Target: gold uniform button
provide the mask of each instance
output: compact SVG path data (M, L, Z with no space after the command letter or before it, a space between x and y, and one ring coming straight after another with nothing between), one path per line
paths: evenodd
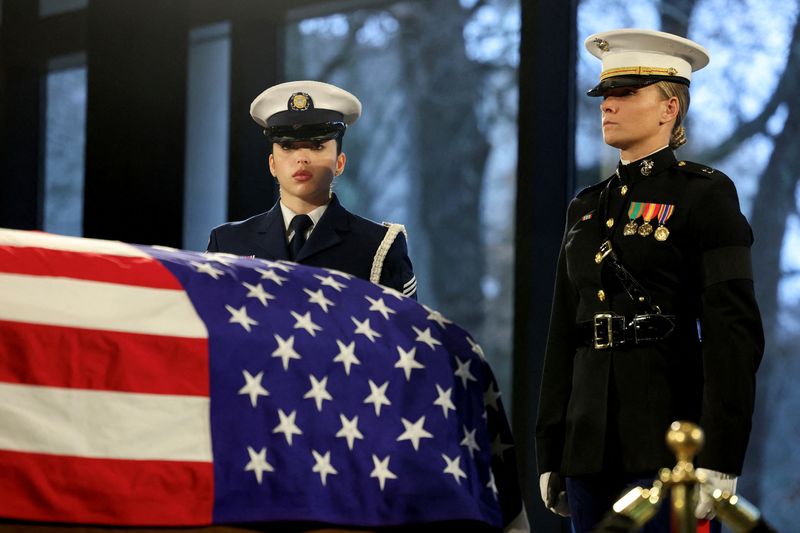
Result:
M613 218L609 218L606 222L606 226L609 228L612 228L614 224L614 220Z
M677 165L682 167L686 165L686 162L684 161L679 161Z
M602 290L598 290L597 295L598 299L602 302L605 301L606 297L604 290L600 289Z
M625 196L628 190L628 189L627 185L623 185L620 190L620 194L623 196Z

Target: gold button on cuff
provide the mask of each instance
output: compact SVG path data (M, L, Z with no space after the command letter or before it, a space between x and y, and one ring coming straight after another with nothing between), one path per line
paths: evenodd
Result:
M604 290L600 289L602 290L598 290L597 295L599 301L604 302L606 298L606 296Z
M606 222L606 226L609 228L612 228L614 224L614 220L613 218L609 218Z
M686 162L684 161L679 161L677 164L682 167L686 165Z

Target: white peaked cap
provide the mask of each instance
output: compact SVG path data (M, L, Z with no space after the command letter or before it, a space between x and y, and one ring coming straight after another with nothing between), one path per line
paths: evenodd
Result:
M251 102L250 113L252 118L263 127L278 125L301 125L339 121L349 125L355 122L360 116L362 107L360 101L352 93L333 85L317 81L304 80L288 82L273 86L262 92Z
M617 86L636 85L645 85L661 80L677 81L689 85L692 73L706 66L710 59L708 51L700 45L688 39L660 31L626 28L597 33L590 36L585 40L584 45L589 52L602 61L602 70L599 84L588 92L589 96L600 96L603 90Z

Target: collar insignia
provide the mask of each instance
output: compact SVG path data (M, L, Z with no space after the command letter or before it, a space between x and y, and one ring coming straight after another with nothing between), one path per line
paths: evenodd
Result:
M640 171L643 176L649 176L654 166L654 162L650 159L646 159L641 162L640 167Z

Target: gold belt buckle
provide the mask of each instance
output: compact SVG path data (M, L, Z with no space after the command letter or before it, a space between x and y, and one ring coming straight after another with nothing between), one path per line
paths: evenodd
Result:
M606 349L611 347L613 343L613 332L612 319L614 315L610 313L599 313L594 315L594 340L594 349ZM606 342L603 342L599 335L599 331L602 331L602 327L605 322L607 337Z

